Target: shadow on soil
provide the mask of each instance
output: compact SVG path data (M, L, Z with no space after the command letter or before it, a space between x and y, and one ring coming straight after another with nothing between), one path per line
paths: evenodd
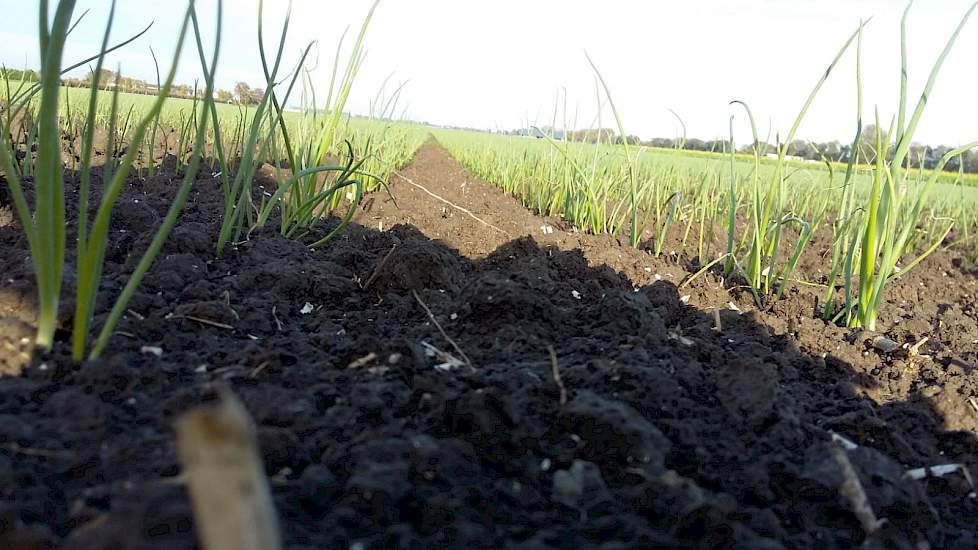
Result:
M960 473L914 481L903 476L908 468L978 461L978 443L973 433L949 432L927 397L877 405L856 391L875 382L836 359L809 356L749 316L725 310L716 331L714 315L684 304L675 286L663 281L639 288L609 266L590 267L582 254L541 247L530 237L515 239L477 263L404 224L382 232L354 225L327 247L313 252L268 228L217 259L211 251L222 204L216 181L204 180L137 296L103 360L73 367L65 341L18 376L0 379L0 548L192 548L195 544L192 515L179 475L171 428L174 417L208 398L216 384L230 384L254 417L288 548L854 548L976 548L976 495ZM158 178L128 187L116 213L96 327L145 247L177 184ZM1 291L27 293L31 276L22 236L12 225L0 228ZM853 444L844 454L883 526L870 535L855 510L833 433ZM474 366L460 365L461 355L429 319L422 302ZM143 346L159 346L163 356L144 352Z

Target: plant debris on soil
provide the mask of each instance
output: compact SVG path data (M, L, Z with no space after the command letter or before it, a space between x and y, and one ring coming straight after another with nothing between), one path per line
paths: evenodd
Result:
M977 548L978 425L978 275L960 259L942 251L891 285L881 316L883 335L849 330L818 319L822 256L832 243L813 241L785 298L758 312L748 291L712 272L683 285L694 269L683 257L653 257L610 236L590 236L533 213L492 186L472 176L434 142L391 179L397 205L385 194L372 195L342 236L315 252L276 233L274 221L216 259L213 245L224 207L219 182L202 175L174 233L135 296L103 359L78 366L71 363L66 332L50 355L31 357L34 275L18 222L0 224L0 514L0 548L173 549L197 547L194 522L175 448L174 419L227 387L240 397L257 426L260 446L287 548L907 548ZM174 174L131 180L117 205L95 324L99 325L165 213L178 184ZM71 304L62 304L65 327L70 327ZM324 235L334 220L306 239Z

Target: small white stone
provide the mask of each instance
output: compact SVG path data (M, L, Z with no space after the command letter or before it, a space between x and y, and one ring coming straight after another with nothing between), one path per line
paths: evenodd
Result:
M832 440L837 443L841 445L844 449L849 450L853 450L858 448L858 445L846 438L838 434L833 432L832 435Z
M311 313L313 311L314 307L311 303L307 302L305 302L304 306L300 309L300 313L304 315Z
M162 348L157 346L141 346L141 353L151 355L158 357L162 356L163 352Z

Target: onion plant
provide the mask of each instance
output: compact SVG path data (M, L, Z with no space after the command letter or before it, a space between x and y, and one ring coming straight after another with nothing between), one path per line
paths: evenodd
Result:
M153 177L155 173L155 150L157 143L157 136L160 128L159 117L152 124L152 132L148 141L147 156L147 168L146 172L149 177ZM150 47L150 53L153 60L156 77L156 88L158 91L161 87L161 82L159 64L154 50ZM90 106L91 110L95 106Z
M306 236L317 221L337 211L344 200L348 203L347 211L340 216L340 223L323 237L314 239L307 245L313 249L326 244L351 221L366 192L382 189L390 193L386 180L390 173L407 162L426 136L416 128L391 122L403 84L379 108L384 92L383 86L374 102L370 118L352 130L353 121L348 117L344 120L343 110L364 56L363 39L379 0L375 0L365 18L341 79L336 80L343 40L338 45L324 111L320 114L311 77L304 66L309 47L303 54L281 101L271 91L268 112L270 132L265 143L261 145L262 156L270 156L278 181L278 188L258 208L254 226L264 226L276 207L280 213L280 232L286 236L296 238ZM297 128L290 128L285 121L283 109L300 73L303 77L302 112ZM278 64L267 64L263 43L259 38L259 49L270 91ZM280 161L284 156L288 161L292 176L284 177ZM343 156L347 159L344 164L335 163L333 159ZM337 150L338 139L345 145L345 150Z
M35 270L38 294L37 346L48 351L53 346L65 258L65 219L64 182L58 122L61 64L70 21L75 2L71 0L59 0L52 24L48 20L48 1L41 0L39 8L41 57L42 61L41 80L37 93L29 92L20 95L19 102L6 106L14 111L24 108L34 95L39 94L36 171L34 176L35 210L32 216L27 199L12 162L15 152L5 143L0 148L0 165L7 177L18 215L27 237ZM201 42L194 6L191 0L184 16L168 76L149 112L134 126L126 152L112 168L102 190L102 199L89 228L90 175L98 89L97 77L107 53L114 49L108 45L116 4L112 3L99 54L91 59L97 60L83 137L79 197L76 307L72 336L72 357L79 361L84 358L105 257L111 213L116 200L130 173L148 128L162 108L175 77L179 56L191 22L200 48ZM189 170L167 216L112 309L88 357L96 359L104 348L127 304L172 228L186 199L195 174ZM216 46L209 68L201 54L202 66L209 90L213 90L213 71L217 62ZM195 159L199 161L205 128L199 127ZM220 44L222 4L219 0L217 40Z
M271 134L279 130L276 117L281 117L281 111L276 113L271 104L277 77L280 68L290 21L292 5L290 0L283 24L275 60L270 71L265 57L263 44L264 8L264 1L260 0L258 8L258 31L260 51L266 77L266 89L253 114L250 125L242 127L241 156L237 173L226 192L225 209L216 247L217 254L221 254L229 243L239 239L247 226L254 222L251 183L271 140ZM264 127L269 116L273 117L269 128Z
M851 146L841 190L841 200L838 205L833 223L833 243L831 264L823 310L823 317L827 320L833 318L835 305L835 288L839 275L843 274L845 305L843 312L852 311L852 289L855 246L858 240L852 228L856 226L860 212L857 208L854 198L855 187L853 183L853 177L858 160L863 127L862 122L863 101L862 80L862 30L860 29L857 39L856 62L856 73L855 77L857 102L856 115L856 132Z
M629 214L629 226L630 230L629 243L634 247L638 248L644 227L639 225L639 193L636 176L636 161L632 154L621 118L611 96L610 91L600 72L588 55L587 59L603 88L609 105L612 111L619 133L626 159L625 164L628 176Z
M39 7L41 75L38 115L38 140L35 178L35 211L32 215L11 158L17 154L6 146L0 147L0 166L5 172L17 212L27 237L35 270L38 294L38 311L36 344L45 349L51 349L56 328L65 250L65 212L58 115L59 105L59 78L65 44L74 5L73 1L60 1L49 25L47 0L41 0Z
M288 149L292 171L303 175L288 184L287 197L277 202L283 209L283 232L291 233L308 229L314 223L338 207L348 188L353 188L351 205L343 219L342 226L350 220L365 190L365 180L372 176L360 172L356 178L349 178L343 167L331 166L330 155L334 153L344 116L343 112L365 55L363 46L367 30L380 0L375 0L365 17L341 77L337 81L337 76L344 35L338 43L331 77L321 117L316 102L315 88L308 72L304 72L303 87L303 117L295 149ZM314 242L313 246L324 244L321 239ZM333 181L323 175L334 174ZM357 163L357 172L362 167L362 163ZM370 156L367 150L363 156Z
M878 115L872 186L865 207L865 212L855 230L858 236L848 254L847 263L858 265L858 283L850 310L846 312L849 326L875 330L878 312L887 284L909 271L938 247L950 229L938 233L933 242L915 258L900 269L897 265L909 251L912 236L917 230L925 204L939 176L948 162L978 145L974 142L950 151L944 155L929 177L918 187L907 181L908 167L905 163L915 131L930 97L940 71L958 36L978 4L974 3L965 13L934 64L916 107L907 119L907 86L906 23L911 5L906 6L901 25L901 79L899 107L895 122L884 134L880 126ZM846 273L850 280L854 274Z
M725 274L737 273L747 282L759 306L765 306L789 288L796 267L814 232L824 226L832 228L831 267L822 311L825 316L855 326L871 326L886 283L907 272L938 247L954 222L961 232L956 243L978 248L978 219L967 205L931 192L951 179L942 171L974 143L950 152L932 169L911 171L908 156L913 134L952 38L933 71L915 112L906 108L906 65L905 14L900 115L889 132L882 126L875 156L859 147L867 141L862 129L862 22L841 46L809 94L786 136L776 136L771 155L767 138L760 140L752 112L744 101L732 102L750 123L753 140L745 153L737 153L731 134L726 157L706 152L663 149L629 144L615 111L619 144L599 125L585 144L536 129L538 140L529 132L507 136L452 130L435 130L436 139L467 168L519 199L523 205L546 215L561 216L583 231L616 235L629 225L631 245L653 219L656 233L651 252L661 254L669 224L682 220L680 256L696 230L696 258L702 272L723 261ZM856 51L857 131L846 159L822 157L822 164L792 160L787 151L820 90L854 42ZM722 255L711 260L713 222L724 225L726 241L719 244ZM606 101L616 110L596 69L599 108ZM913 261L901 263L903 257L919 251ZM836 287L841 280L842 298Z
M753 115L745 102L737 100L732 102L743 107L750 122L753 140L752 150L754 159L753 181L749 203L750 223L746 234L750 234L748 256L744 264L744 275L756 298L763 302L763 297L771 294L776 284L779 295L783 294L796 264L809 241L811 234L810 223L793 214L786 205L785 188L787 164L786 157L788 148L819 91L845 52L859 35L864 24L860 24L859 29L853 33L839 50L808 96L784 140L778 144L776 151L777 158L769 180L766 185L762 185L760 178L760 160L763 153ZM784 227L790 224L796 225L801 229L793 251L782 266L779 259ZM732 248L735 221L732 216L728 222L728 258L734 258L737 251ZM733 173L730 193L733 198L736 191ZM734 211L735 204L731 203L730 208ZM728 272L732 266L728 261Z
M226 202L224 218L218 239L217 250L219 255L230 242L239 240L246 228L264 226L275 207L281 211L281 233L296 238L321 217L335 208L342 191L353 187L350 208L337 228L308 246L315 247L323 245L350 221L364 193L363 176L371 176L361 171L363 161L355 162L353 147L349 147L349 161L345 166L324 164L338 130L343 108L362 57L362 38L378 0L374 3L366 20L337 94L336 102L330 105L332 109L313 133L300 130L295 138L286 122L284 109L298 79L303 73L305 62L313 44L306 47L290 77L284 95L280 98L276 91L283 53L291 17L291 2L286 14L274 60L270 63L265 51L263 27L263 1L259 1L258 44L260 57L266 81L266 89L248 125L241 125L238 137L242 145L239 167L232 183L226 186ZM252 205L251 182L259 166L266 161L272 161L279 177L278 188L266 201ZM287 179L281 175L281 148L283 148L293 175ZM319 179L322 173L336 174L332 181ZM317 119L313 104L311 118Z

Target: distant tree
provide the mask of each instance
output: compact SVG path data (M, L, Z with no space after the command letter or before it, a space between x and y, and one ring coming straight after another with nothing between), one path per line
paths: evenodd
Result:
M926 158L927 151L927 147L924 145L916 142L912 142L909 148L906 162L910 163L911 166L921 166Z
M233 101L234 97L231 91L220 89L216 91L215 98L217 102L225 103L229 103Z
M787 155L799 157L804 157L809 154L810 148L809 143L803 140L797 139L788 144L786 151Z
M962 157L956 156L949 160L946 164L944 168L945 171L958 171L961 163Z
M108 89L114 85L118 76L116 72L106 69L101 69L99 73L98 83L100 89ZM93 72L88 72L83 79L84 84L90 87L94 81L95 73Z
M189 85L181 84L174 84L171 88L170 96L180 98L193 98L193 91Z
M841 162L848 162L852 153L852 148L850 144L843 144L840 149L839 160Z
M730 148L729 140L714 139L704 142L705 150L713 152L721 153L725 153L729 152L729 146Z
M839 161L841 153L841 145L839 141L833 141L826 143L820 144L818 148L821 154L831 161Z
M0 77L12 81L18 81L23 80L31 82L39 81L40 77L36 71L28 69L27 70L11 69L0 69Z
M859 153L861 162L872 163L876 161L876 149L877 129L876 125L871 123L865 126L862 130L859 142Z
M675 147L675 141L669 138L654 138L645 143L648 145L654 147L671 149Z
M244 82L237 82L234 87L234 93L239 103L246 105L252 104L252 91L249 85Z
M978 172L978 154L974 151L967 151L963 156L965 171L971 173Z

